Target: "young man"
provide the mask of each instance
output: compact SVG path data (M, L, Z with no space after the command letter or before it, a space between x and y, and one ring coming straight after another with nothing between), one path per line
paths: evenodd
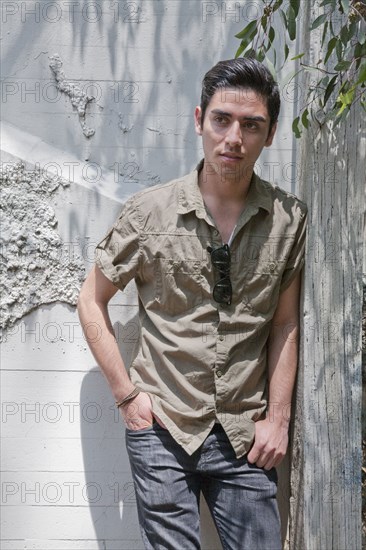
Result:
M78 308L82 324L97 322L101 328L101 338L89 344L108 381L126 426L126 440L135 486L139 518L145 548L153 550L200 549L199 524L199 499L202 492L210 509L224 549L273 550L281 548L280 527L276 499L276 467L284 457L288 443L289 412L297 364L298 314L300 275L304 254L306 206L294 196L261 180L252 170L263 148L271 145L275 134L280 104L278 87L267 69L255 60L235 59L220 62L204 76L200 106L195 109L195 127L203 142L204 158L192 174L164 185L146 189L128 200L114 226L97 248L96 263L81 291ZM135 280L138 292L141 333L139 347L128 374L121 358L108 314L107 304L118 289L123 290L131 279Z

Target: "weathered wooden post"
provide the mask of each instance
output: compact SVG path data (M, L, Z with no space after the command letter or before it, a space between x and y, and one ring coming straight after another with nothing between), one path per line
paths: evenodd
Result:
M299 195L308 203L309 219L307 258L303 282L303 322L292 459L291 490L290 550L361 550L361 344L363 225L365 185L366 123L365 112L357 105L347 121L334 129L331 124L312 122L302 141L301 160L302 174ZM307 56L306 63L312 65L322 57L320 45L309 32L310 21L314 19L315 1L302 2L304 52Z

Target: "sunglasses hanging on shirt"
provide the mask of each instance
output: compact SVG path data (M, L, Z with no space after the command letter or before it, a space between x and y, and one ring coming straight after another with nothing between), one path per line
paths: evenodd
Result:
M230 277L230 270L231 260L230 249L227 243L214 249L208 245L207 249L211 256L211 260L214 267L219 272L220 278L213 287L213 297L215 301L222 304L224 303L230 306L232 299L232 287Z

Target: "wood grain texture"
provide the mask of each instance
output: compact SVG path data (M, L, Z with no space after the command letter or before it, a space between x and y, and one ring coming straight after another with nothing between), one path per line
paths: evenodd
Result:
M302 340L297 388L292 464L292 485L290 535L290 550L361 550L361 331L364 197L365 183L366 120L361 108L356 107L348 120L333 131L330 126L320 126L316 120L304 135L301 154L302 178L298 193L309 206L309 221L306 258L303 282ZM305 51L309 52L309 61L319 58L320 47L312 32L310 44L308 31L304 33ZM309 28L309 20L315 16L310 9L304 14L304 28Z

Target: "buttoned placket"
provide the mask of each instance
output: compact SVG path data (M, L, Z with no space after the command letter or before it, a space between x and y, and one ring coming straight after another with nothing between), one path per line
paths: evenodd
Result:
M232 333L227 330L230 325L231 316L230 313L234 306L226 304L221 304L217 303L217 321L211 336L216 339L216 356L213 368L213 372L215 387L215 409L218 414L220 411L220 402L225 403L227 392L229 388L229 384L225 379L231 346L230 338ZM222 239L214 221L207 210L197 185L192 188L193 194L190 198L192 202L189 204L181 198L181 208L187 212L189 210L195 210L196 217L207 223L211 236L209 245L213 248L217 248L223 245ZM233 230L228 243L231 248L237 236L252 217L256 215L260 207L249 198L249 199Z
M229 384L227 383L225 378L231 345L230 339L232 335L231 330L229 333L226 327L230 326L230 313L234 307L233 304L217 304L218 322L216 336L216 358L214 371L216 394L215 399L216 411L220 413L220 401L225 401L226 393L229 388ZM231 248L236 237L253 216L256 215L259 209L257 205L248 204L240 216L238 222L234 228L228 244Z

